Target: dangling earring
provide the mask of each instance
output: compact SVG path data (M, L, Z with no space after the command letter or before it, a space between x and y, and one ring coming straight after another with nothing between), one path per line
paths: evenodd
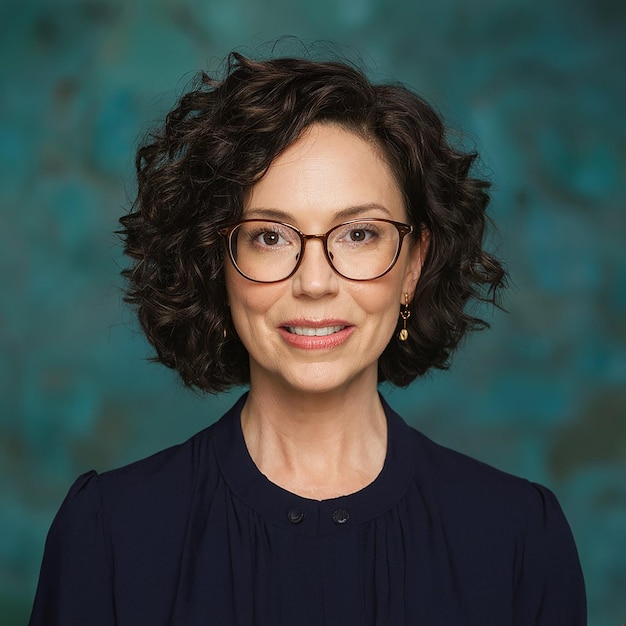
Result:
M223 329L223 338L226 339L228 334L227 329L225 326Z
M409 298L408 293L405 293L405 303L401 307L400 316L403 321L403 327L400 331L397 338L401 341L407 341L409 334L407 328L407 321L411 314L409 308Z

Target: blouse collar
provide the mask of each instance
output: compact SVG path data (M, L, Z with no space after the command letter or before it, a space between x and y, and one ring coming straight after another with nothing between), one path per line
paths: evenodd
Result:
M395 506L405 494L414 473L410 442L410 429L380 396L387 420L388 443L385 461L381 471L374 481L359 491L348 495L320 501L299 496L288 491L271 482L255 465L247 449L242 431L240 415L248 394L244 394L237 402L216 424L213 440L214 449L220 470L233 495L271 523L290 531L308 535L321 535L348 530L380 516Z

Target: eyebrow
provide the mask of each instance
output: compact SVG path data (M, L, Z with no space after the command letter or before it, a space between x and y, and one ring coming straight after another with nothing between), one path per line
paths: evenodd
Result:
M382 205L375 203L369 203L365 204L348 207L337 212L333 215L333 219L341 220L345 219L349 219L361 216L372 211L378 211L383 213L389 217L393 217L390 211ZM255 207L244 212L246 218L257 217L289 222L293 220L293 215L285 211L273 208Z

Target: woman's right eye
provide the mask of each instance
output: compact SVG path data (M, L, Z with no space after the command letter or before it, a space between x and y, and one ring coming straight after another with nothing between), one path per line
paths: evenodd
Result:
M265 232L259 235L258 239L265 245L272 246L278 244L280 240L280 236L275 232L268 231L270 232Z
M266 248L281 246L289 244L289 239L282 233L276 230L258 229L259 230L252 231L248 233L248 239L252 244Z

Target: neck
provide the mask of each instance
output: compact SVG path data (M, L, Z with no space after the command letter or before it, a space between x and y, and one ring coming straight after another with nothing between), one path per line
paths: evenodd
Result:
M242 428L249 453L260 471L276 484L299 495L319 499L331 498L357 491L373 481L382 468L386 454L387 436L386 420L374 380L353 381L348 387L324 392L308 393L300 390L258 383L252 376L249 396L242 412Z

